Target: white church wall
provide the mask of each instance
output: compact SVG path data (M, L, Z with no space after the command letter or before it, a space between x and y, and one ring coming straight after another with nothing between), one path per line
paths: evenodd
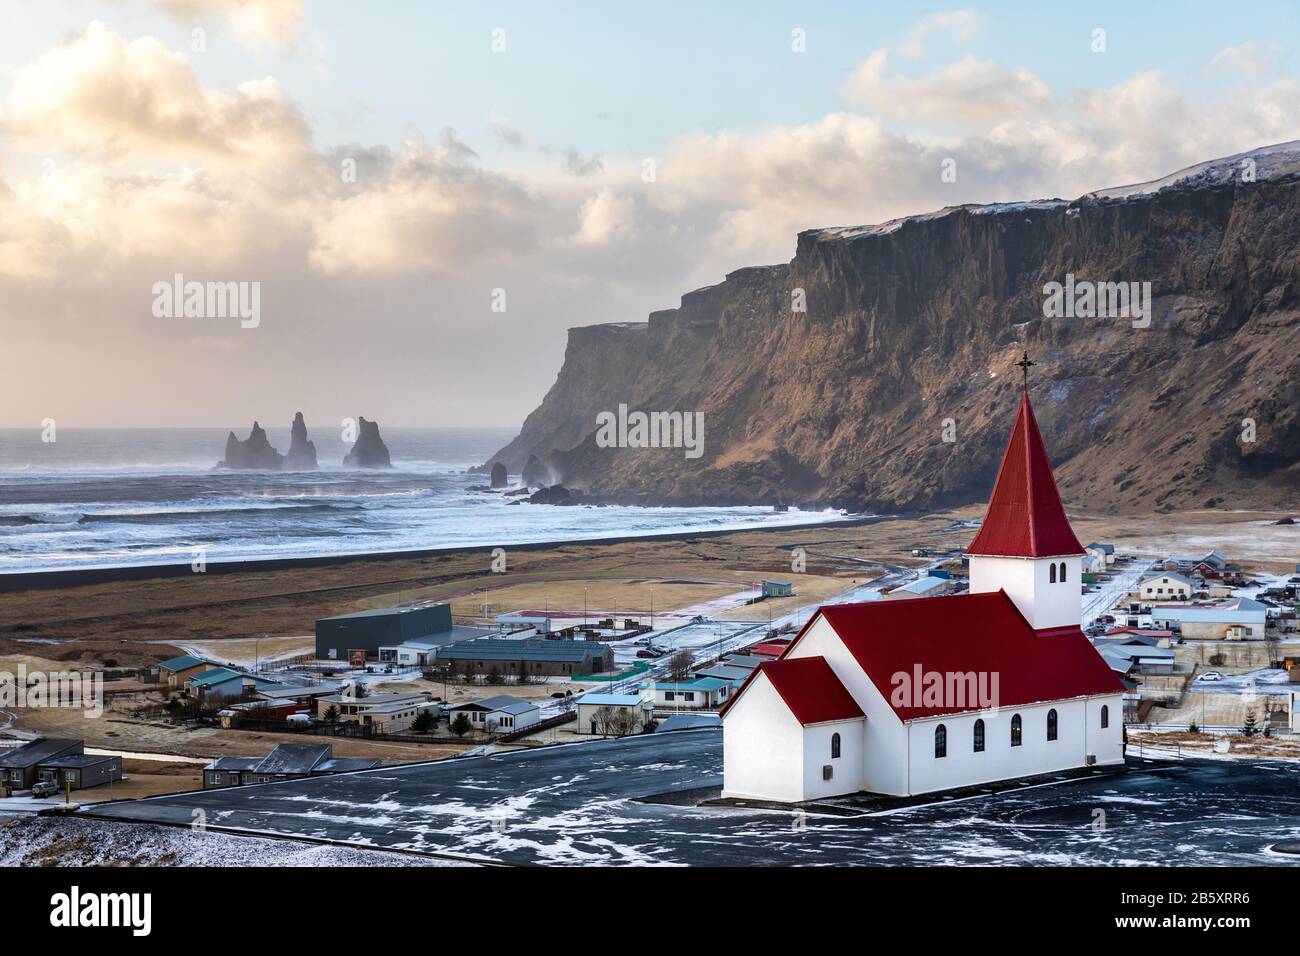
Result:
M814 725L804 728L804 799L815 799L858 792L863 789L864 721L859 718L853 720ZM840 758L832 758L832 736L838 733L841 739ZM832 780L823 780L823 768L826 764L832 766Z
M1105 697L1091 698L1086 701L1087 711L1088 752L1096 755L1098 765L1111 765L1123 763L1124 758L1123 745L1123 697L1121 693ZM1101 713L1103 706L1107 708L1107 728L1101 728Z
M1004 589L1034 629L1079 625L1082 615L1082 558L1078 556L1052 559L975 556L970 557L970 593L989 593ZM1059 566L1063 561L1066 566L1066 580L1051 582L1051 566Z
M804 728L791 713L766 676L760 673L727 712L723 721L724 769L723 797L761 799L785 802L796 802L804 799Z
M1017 778L1085 766L1088 753L1096 753L1098 764L1115 762L1109 736L1118 734L1120 695L1116 695L1110 703L1111 727L1106 732L1099 729L1100 706L1091 707L1088 699L1000 708L997 712L957 715L913 721L908 727L911 772L908 792L915 794ZM947 757L934 757L935 730L942 723L947 729ZM975 720L985 720L985 751L977 754L973 748ZM1058 735L1056 741L1047 740L1047 714L1053 708L1058 714ZM1021 746L1011 747L1011 721L1017 713L1022 719Z
M907 794L907 740L903 724L826 620L819 615L787 656L792 657L823 657L866 715L863 743L863 782L861 788L875 792L898 795Z

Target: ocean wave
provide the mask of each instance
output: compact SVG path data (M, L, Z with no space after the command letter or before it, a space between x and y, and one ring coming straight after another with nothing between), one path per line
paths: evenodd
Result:
M220 521L235 518L251 518L266 514L282 514L295 517L313 514L356 511L361 509L362 505L343 502L327 503L265 505L183 508L170 510L156 509L119 511L82 514L77 524L120 523L167 524L175 522Z

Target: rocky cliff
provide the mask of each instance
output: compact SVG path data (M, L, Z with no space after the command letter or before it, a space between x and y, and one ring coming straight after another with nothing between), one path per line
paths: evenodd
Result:
M1300 480L1300 393L1300 142L1202 164L1156 182L1061 200L949 208L880 225L803 232L789 264L741 269L648 320L572 329L558 380L509 445L491 458L519 471L535 455L554 481L610 498L658 503L820 502L874 511L915 510L984 500L1015 411L1022 349L1032 356L1031 393L1063 493L1072 506L1122 510L1215 506L1294 507ZM690 457L679 447L603 447L598 415L633 411L703 413L702 455ZM1091 317L1083 304L1068 317L1044 316L1049 283L1151 283L1152 314L1147 328L1128 316Z

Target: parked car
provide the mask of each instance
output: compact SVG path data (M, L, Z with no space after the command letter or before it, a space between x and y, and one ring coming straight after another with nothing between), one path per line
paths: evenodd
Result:
M648 648L644 648L637 651L635 656L638 658L656 658L661 655L653 650Z
M43 780L37 782L31 787L31 797L42 798L57 794L59 791L59 785L53 781Z
M1215 682L1223 680L1223 675L1219 672L1215 671L1208 671L1196 678L1200 681Z

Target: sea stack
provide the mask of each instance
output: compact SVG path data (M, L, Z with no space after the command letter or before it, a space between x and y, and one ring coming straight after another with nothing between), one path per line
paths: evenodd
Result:
M498 460L493 465L491 471L490 488L495 489L502 489L507 487L508 483L508 476L506 466Z
M344 466L366 468L391 468L390 455L380 436L378 423L359 417L359 433L356 442L343 461Z
M278 470L283 466L284 458L270 444L265 432L256 420L253 424L248 440L240 441L233 431L229 433L226 445L225 458L216 466L222 468L249 470Z
M318 469L318 463L316 449L313 442L307 439L307 429L302 412L296 412L291 428L291 442L289 450L284 462L284 467L289 470L308 471Z

